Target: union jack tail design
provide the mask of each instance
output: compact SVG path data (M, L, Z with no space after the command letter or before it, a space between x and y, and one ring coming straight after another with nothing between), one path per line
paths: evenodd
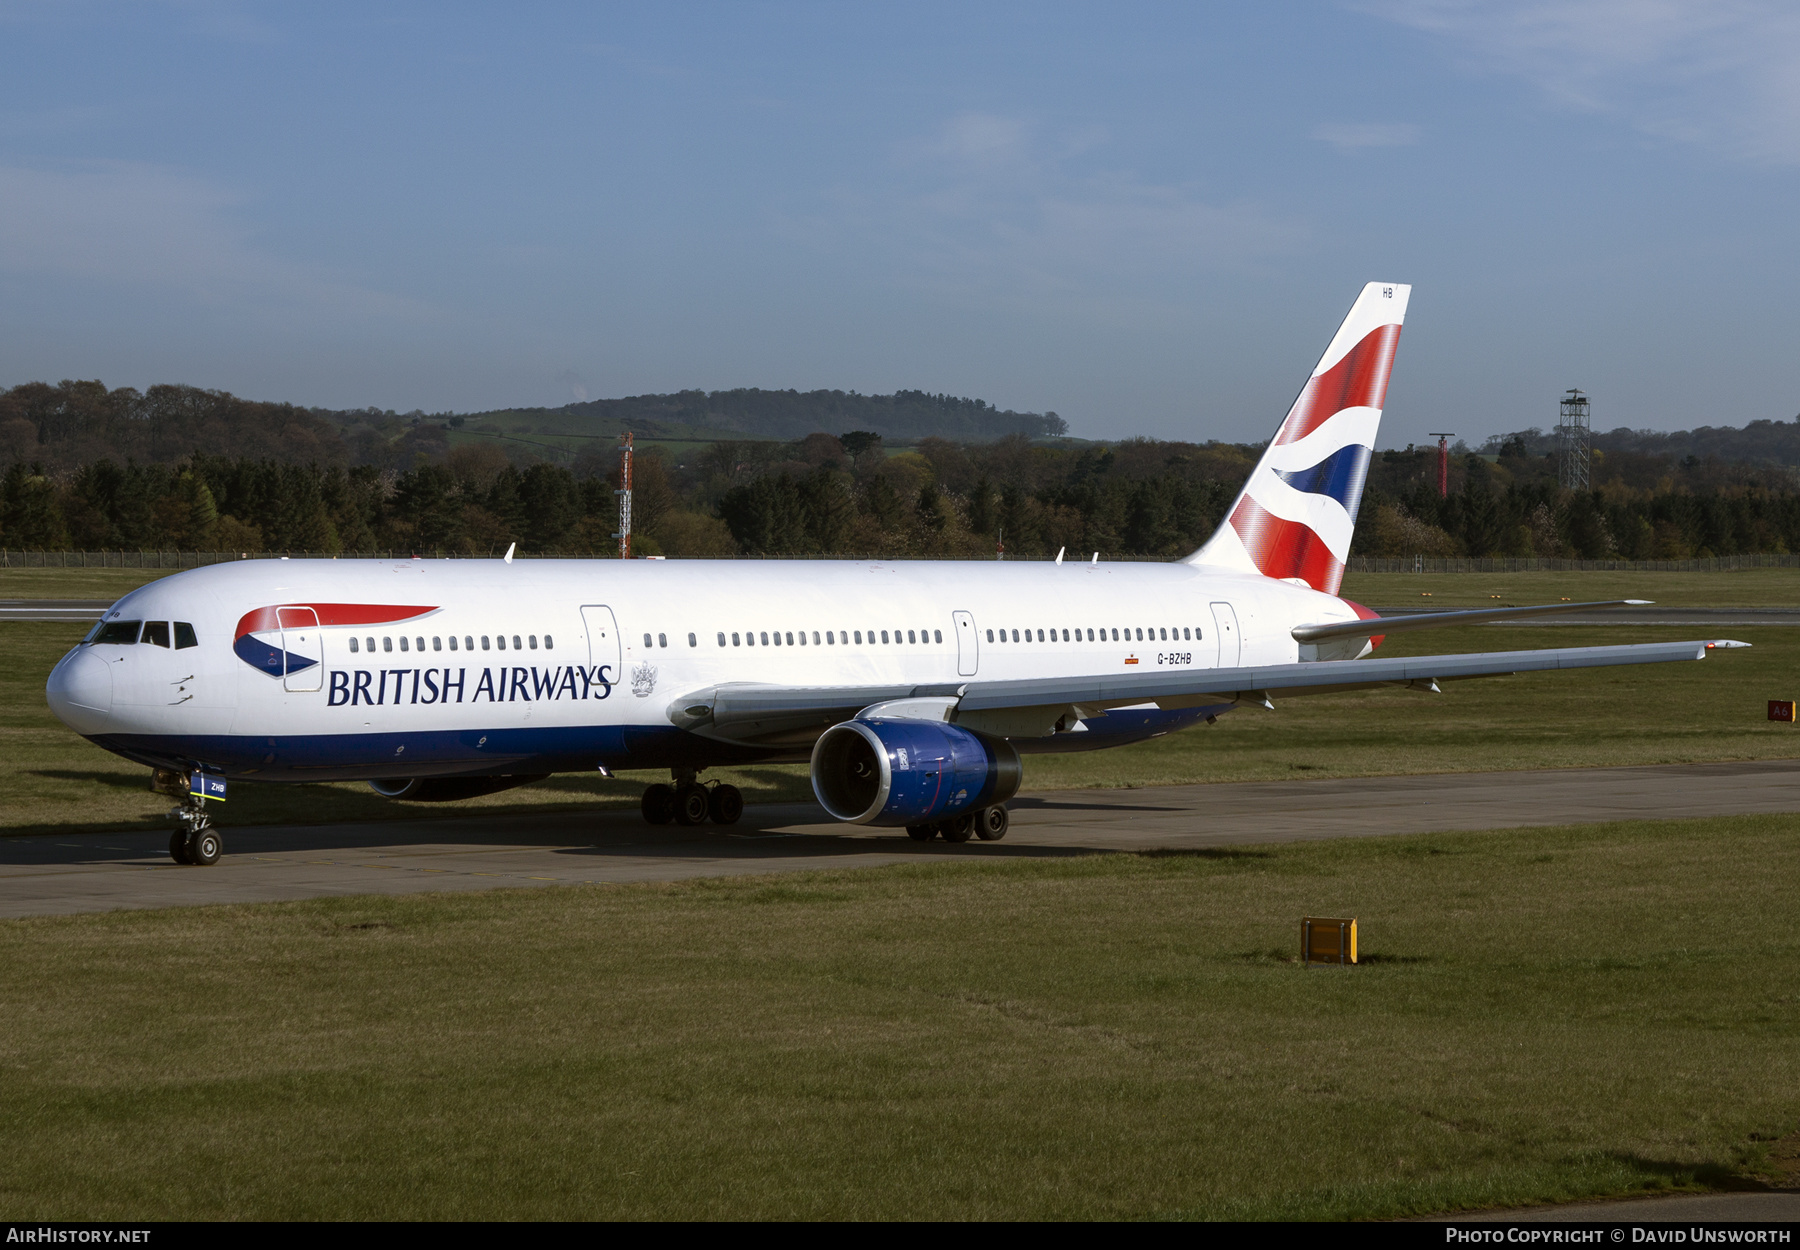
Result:
M1410 291L1410 285L1371 282L1363 289L1216 534L1186 562L1253 571L1336 595L1340 586Z

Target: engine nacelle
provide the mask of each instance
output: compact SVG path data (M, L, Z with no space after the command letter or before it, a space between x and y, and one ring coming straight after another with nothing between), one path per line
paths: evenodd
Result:
M981 807L1004 802L1017 792L1022 772L1019 755L1005 740L986 738L952 724L938 721L897 719L855 720L834 725L818 739L811 758L811 778L816 797L831 815L846 822L885 826L903 826L933 822Z
M371 780L369 786L383 797L418 802L448 802L482 796L542 780L549 774L536 775L426 778Z

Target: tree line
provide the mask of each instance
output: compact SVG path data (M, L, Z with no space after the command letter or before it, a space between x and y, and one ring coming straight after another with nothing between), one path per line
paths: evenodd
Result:
M183 387L108 390L98 383L66 382L54 387L35 382L0 393L0 546L34 550L415 551L421 554L499 554L512 542L530 554L604 554L615 550L617 454L598 446L559 466L489 441L456 440L449 422L380 412L326 413ZM634 551L650 556L841 555L1050 558L1058 551L1171 558L1193 551L1215 530L1263 449L1260 445L1131 439L1102 445L1013 434L990 442L931 437L894 447L876 430L852 430L785 441L743 440L639 451L634 478ZM1353 553L1374 556L1540 556L1672 558L1800 551L1800 479L1784 465L1697 455L1690 441L1596 440L1590 491L1560 489L1555 455L1535 430L1454 450L1447 497L1438 496L1436 448L1379 451L1371 462ZM1779 446L1797 434L1784 423L1759 423L1758 446ZM1711 442L1731 446L1730 431L1704 431Z

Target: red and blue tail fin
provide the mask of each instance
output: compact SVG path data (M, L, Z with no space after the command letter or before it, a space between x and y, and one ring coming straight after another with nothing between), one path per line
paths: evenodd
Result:
M1371 282L1363 289L1218 531L1187 562L1256 572L1335 594L1340 586L1410 291L1407 285Z

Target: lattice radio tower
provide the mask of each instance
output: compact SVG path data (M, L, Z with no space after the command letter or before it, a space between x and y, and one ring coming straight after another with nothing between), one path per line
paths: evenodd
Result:
M1586 490L1590 488L1590 400L1578 389L1570 388L1560 403L1560 419L1557 429L1560 440L1560 484L1566 490Z

